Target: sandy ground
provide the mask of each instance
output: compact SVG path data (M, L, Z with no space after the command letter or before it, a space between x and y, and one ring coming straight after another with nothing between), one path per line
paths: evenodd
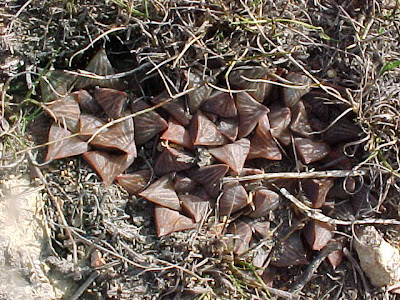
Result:
M13 178L9 180L1 182L0 187L1 194L0 201L0 266L3 271L0 274L0 299L60 299L64 293L61 290L54 288L46 274L49 269L42 260L43 256L43 251L46 247L47 243L41 221L42 217L41 209L43 204L40 194L41 186L33 186L27 176L22 176Z

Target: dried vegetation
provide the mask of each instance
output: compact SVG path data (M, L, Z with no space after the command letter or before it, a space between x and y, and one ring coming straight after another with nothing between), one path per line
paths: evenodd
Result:
M3 176L27 170L45 186L42 221L48 237L47 262L56 281L64 274L71 279L71 288L66 294L69 299L154 299L278 298L296 299L301 295L314 299L382 298L392 287L376 288L371 285L361 269L352 247L353 227L375 223L392 244L400 244L397 231L399 162L398 143L399 110L398 3L393 1L209 1L95 1L28 1L5 1L2 15L4 26L0 28L2 92L1 147ZM220 187L207 181L210 173L219 180L228 173L215 211L210 209L206 197L217 198ZM193 183L208 188L195 194L171 193L173 180L175 190L190 191ZM145 130L150 119L158 124L156 133ZM118 128L125 136L115 144L113 133ZM129 134L133 116L126 113L134 113L135 126L143 129ZM239 125L232 135L232 118L239 114ZM166 216L177 223L159 225ZM53 160L83 153L84 160L79 157ZM74 88L73 94L54 102ZM89 111L91 115L80 116L81 110ZM124 158L123 167L113 167ZM252 169L242 169L249 160ZM181 204L188 213L180 215ZM161 206L154 207L145 198ZM153 192L161 187L161 195ZM166 146L179 143L181 147Z

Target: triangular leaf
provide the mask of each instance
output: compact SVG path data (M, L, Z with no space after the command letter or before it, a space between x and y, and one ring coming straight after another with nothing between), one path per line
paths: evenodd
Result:
M157 236L160 237L167 235L173 232L181 231L194 228L196 226L194 222L189 218L181 214L177 211L165 207L159 206L155 206L155 220L156 226Z
M168 126L166 122L158 113L153 110L134 117L134 120L136 131L141 133L136 137L136 145L142 145L149 141L153 138L159 133L167 129ZM150 108L150 105L139 99L133 101L131 107L133 113L134 113Z
M145 198L148 200L161 206L167 207L174 210L181 210L181 206L180 201L175 191L173 186L173 182L169 175L165 175L153 183L146 189L139 194L140 196Z
M222 162L227 164L235 173L240 173L245 163L248 154L250 149L250 142L247 138L243 138L233 143L225 145L217 148L209 149L209 152L216 158Z
M135 158L129 154L117 155L110 154L106 152L102 151L90 151L83 154L84 159L92 166L99 175L103 181L106 186L110 185L118 175L124 172L133 162Z
M228 165L222 164L213 164L215 165L205 166L198 169L192 169L187 171L188 176L204 186L208 194L213 197L216 198L220 192L221 179L225 176L229 169Z
M165 148L158 158L155 164L154 169L156 175L161 176L171 172L176 172L186 170L192 168L195 164L195 158L188 153L170 147Z
M230 215L238 211L247 205L249 200L247 193L245 189L241 184L236 182L232 183L226 183L223 188L223 193L219 200L219 213L221 216Z
M219 132L215 124L210 121L204 114L199 111L197 111L195 115L192 119L190 125L189 132L192 139L193 144L196 145L211 146L215 146L222 145L227 143L227 138Z
M241 92L236 95L236 103L239 116L239 128L238 139L245 137L251 133L256 126L261 117L265 114L269 112L269 109L265 106L259 103L246 92Z
M116 119L120 117L122 113L124 105L127 99L127 95L125 92L107 88L96 88L94 92L94 96L96 100L110 118Z
M88 144L80 139L80 138L75 136L70 138L71 134L72 133L56 124L53 124L50 129L48 139L49 143L47 155L44 161L48 161L52 159L59 159L77 155L81 154L88 151Z

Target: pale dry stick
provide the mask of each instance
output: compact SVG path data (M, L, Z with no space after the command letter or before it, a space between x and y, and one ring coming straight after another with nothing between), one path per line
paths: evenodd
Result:
M203 32L204 33L200 34L196 37L192 39L187 43L186 43L184 48L177 57L174 62L172 66L172 68L176 68L176 67L180 60L193 44L197 41L203 37L204 37L205 33Z
M226 83L227 86L229 91L231 90L231 88L230 83L228 79L229 79L229 75L233 69L237 62L238 61L242 60L247 54L250 48L246 47L242 54L239 58L234 60L229 67L225 75L225 79ZM232 93L230 92L228 93L230 93L230 94L232 98Z
M126 26L122 27L116 27L108 30L101 34L92 41L89 45L82 49L78 51L74 54L72 55L69 61L69 67L73 66L72 65L72 60L78 55L84 52L94 45L94 43L95 43L102 38L113 32L124 30L128 29L127 28Z
M363 176L367 174L367 170L349 170L351 171L343 170L331 170L327 171L321 171L303 172L297 173L299 172L290 172L268 173L260 174L243 176L239 177L225 177L221 180L223 184L230 182L244 181L255 180L260 180L267 179L265 180L282 179L300 179L323 178L331 178L354 177Z
M210 87L222 92L231 93L239 93L245 91L250 91L246 89L242 90L237 90L227 89L213 85L214 84L208 82L207 85L211 86Z
M33 73L30 71L23 71L8 78L6 82L5 83L1 85L1 109L0 114L1 112L1 118L4 118L5 106L5 100L7 92L7 90L12 80L17 77L23 75L30 73Z
M23 150L21 150L15 153L16 155L19 154L25 153L33 150L38 149L43 147L48 146L52 144L66 140L80 135L80 133L78 132L65 137L60 138L53 141L51 141L35 146L30 147ZM40 165L39 163L38 165Z
M281 83L281 82L264 79L252 79L241 75L240 77L245 80L250 82L259 83L264 83L271 84L287 88L293 89L297 89L301 90L310 88L314 87L318 87L317 86L316 84L300 85L296 85L292 84L292 82L285 80L286 83Z
M160 69L160 67L166 64L175 59L176 59L177 56L175 55L171 57L167 59L166 59L158 64L159 65L154 65L154 62L149 63L152 64L154 67L147 72L146 71L146 75L150 75L152 73L156 70ZM146 58L148 58L147 56Z
M385 225L400 225L400 221L393 219L379 219L367 218L360 220L350 220L352 221L345 220L341 220L332 218L323 214L320 210L311 208L299 200L291 194L284 188L280 188L274 185L280 192L284 197L290 201L309 218L325 223L329 224L349 226L360 225L374 224Z
M44 75L39 78L42 79L47 83L51 90L53 92L58 96L56 97L62 98L66 96L72 89L72 86L68 92L67 90L67 93L63 95L64 94L61 94L57 91L56 90L51 82L48 80L46 75ZM33 72L30 72L30 74L36 75L40 76L41 75Z
M71 231L73 235L74 235L83 242L97 249L107 253L133 266L134 267L142 269L146 269L150 266L147 266L141 265L117 253L93 242L83 236L76 231L77 230L72 229Z
M14 23L15 21L30 3L34 1L33 0L29 0L25 2L15 15L14 14L12 20L8 29L9 33L11 31L14 25Z
M155 258L155 260L163 264L167 265L167 267L161 267L149 269L147 269L138 274L138 276L139 276L144 273L151 271L161 271L175 268L197 279L201 282L207 281L211 281L213 279L203 278L192 271L186 268L180 266L176 264L173 264L167 261L162 260L157 258Z
M138 274L138 276L146 272L153 271L160 271L175 268L196 278L201 281L206 281L211 280L203 278L191 271L178 265L173 264L163 260L155 258L155 260L163 264L165 264L169 267L153 267L153 268L139 264L115 252L95 243L84 237L75 230L71 228L71 232L84 242L92 246L97 249L107 253L126 262L134 267L139 268L145 270Z
M150 65L150 63L144 63L144 64L138 67L128 71L114 74L106 75L100 75L84 70L80 70L74 71L64 70L64 72L71 75L75 75L80 77L84 77L99 80L105 80L118 79L129 76L136 73L140 72L144 69Z
M156 69L162 80L166 90L168 94L172 99L175 96L172 93L170 88L167 82L167 80L163 73L157 66L149 56L148 58L155 68L156 67L157 67ZM172 87L174 87L175 90L177 90L175 86L173 84Z
M72 245L73 251L73 259L74 265L77 265L78 261L77 254L77 246L75 240L73 239L71 227L68 224L67 220L66 220L61 207L60 203L51 191L48 183L40 169L39 167L33 166L41 182L46 189L49 196L53 204L56 208L57 212L59 216L63 226L67 233L67 235ZM30 159L32 159L33 155L29 155Z

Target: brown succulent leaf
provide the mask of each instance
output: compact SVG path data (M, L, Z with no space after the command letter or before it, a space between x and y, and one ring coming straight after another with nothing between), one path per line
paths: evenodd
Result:
M183 194L188 193L195 189L197 185L197 182L190 178L182 174L178 173L177 173L174 179L174 187L175 191L179 194Z
M311 89L311 85L313 81L307 76L299 73L289 72L287 76L286 75L286 80L290 81L296 86L303 86L303 88L292 88L286 87L283 89L284 101L286 106L290 108L296 105L302 96L303 96L308 93Z
M353 165L352 162L349 157L345 154L344 153L343 148L344 144L339 144L335 146L332 146L330 151L329 154L320 162L330 166L335 166L335 169L350 170L351 170Z
M102 109L94 98L85 90L81 89L72 93L72 94L75 98L76 102L77 101L82 112L89 114L96 114L100 113Z
M107 75L114 75L115 72L110 62L104 49L100 49L94 56L89 63L85 70L96 75L104 76ZM77 80L75 86L77 89L83 88L99 86L100 87L118 89L122 89L125 87L123 83L120 79L99 79L81 76Z
M195 113L205 99L208 99L212 91L212 89L205 83L210 80L202 78L205 76L199 72L193 71L188 72L184 72L184 75L188 83L188 89L192 88L196 88L195 90L190 92L187 94L189 107L191 113Z
M184 99L180 98L179 99L175 99L168 102L162 105L162 108L165 110L172 116L181 124L185 126L189 125L191 117L191 116L187 111ZM163 102L169 99L170 98L167 92L164 92L150 100L154 104L158 104Z
M104 121L92 115L85 114L81 114L79 118L79 135L81 139L86 141L100 128L107 123Z
M308 264L309 262L306 255L303 244L298 231L293 233L289 238L282 242L274 252L274 257L270 264L277 267L285 267L293 265L299 265Z
M200 146L200 145L205 146L216 146L223 145L227 143L227 138L219 132L215 124L208 119L204 114L199 111L198 110L190 122L189 133L192 139L193 145Z
M247 138L243 138L235 142L217 148L209 149L209 153L222 162L226 164L236 173L240 173L243 168L248 154L250 149L250 142Z
M220 133L226 137L232 142L236 140L238 133L238 122L237 118L220 118L217 122L217 128Z
M262 248L258 248L260 249L257 249L253 258L252 261L253 266L257 268L257 272L260 276L263 272L263 269L262 271L265 262L268 257L268 251ZM253 231L254 233L254 228Z
M316 220L310 220L304 228L303 231L305 237L312 250L316 250L318 251L324 248L329 241L333 238L334 234L335 226Z
M289 108L285 107L279 107L281 108L274 107L276 108L271 108L271 110L268 116L269 121L270 125L270 130L273 137L279 138L284 132L288 127L291 122L291 111Z
M190 136L188 131L180 124L174 119L170 118L168 122L168 129L164 132L160 138L160 139L165 140L166 140L175 144L180 145L188 149L192 149L193 148L193 144Z
M114 180L117 176L125 171L133 162L135 158L134 156L128 154L116 155L112 154L102 151L90 151L83 154L84 159L86 160L99 175L106 186L111 185Z
M194 228L196 226L192 219L188 218L189 217L184 216L177 211L165 207L159 206L155 206L155 219L157 236L160 237L167 235L173 232L181 231Z
M258 102L247 93L245 92L241 92L236 95L236 104L239 116L239 128L238 139L245 137L251 133L256 126L262 116L267 114L270 110L265 106Z
M336 179L334 184L332 188L329 191L329 195L332 195L335 199L339 199L344 200L349 198L355 192L357 187L357 183L355 179L352 177L346 177L348 178L340 179Z
M256 131L251 140L251 145L248 157L248 159L261 158L272 160L282 160L282 154L278 146L274 140L269 129L268 118L266 114L260 119L259 126L257 126Z
M207 100L202 103L201 108L202 112L207 112L215 114L221 117L230 118L237 116L237 110L234 99L229 93L219 91L215 91Z
M210 200L210 196L207 192L204 187L195 187L197 188L192 191L191 192L192 195L199 197L205 200L208 200L214 204L214 202L211 198Z
M245 207L249 203L249 199L246 191L244 187L240 183L236 182L226 183L223 188L223 192L221 197L219 199L219 215L221 216L230 215L236 212Z
M219 118L218 115L210 113L204 112L203 113L212 123L216 124Z
M134 119L130 118L115 124L110 127L105 129L96 135L89 145L91 145L100 149L115 151L120 151L125 152L129 154L134 157L136 157L137 153L135 141L135 133L133 120Z
M332 187L334 183L334 179L323 178L325 179L308 179L303 181L303 189L306 197L311 201L312 201L314 209L315 208L319 208L323 206L325 202L328 193Z
M88 144L76 136L71 137L71 132L66 129L62 128L57 124L54 123L50 128L48 139L49 143L48 149L45 161L48 161L54 159L59 159L77 155L81 154L88 151Z
M242 77L245 77L251 79L260 79L264 80L266 79L270 80L273 78L269 75L275 72L275 70L270 70L264 67L260 66L242 66L244 67L237 68L231 71L228 78L231 85L240 89L246 89L250 95L260 103L264 102L267 98L272 88L272 84L268 83L260 82L251 82Z
M209 210L210 208L210 202L208 199L204 199L197 196L188 194L189 195L180 195L178 196L179 198L182 202L183 209L191 216L193 220L197 223L201 222Z
M153 138L158 134L168 128L168 124L158 113L153 110L134 117L134 122L136 130L139 134L135 137L136 145L142 145L149 141ZM133 101L131 107L132 113L136 113L145 109L151 108L149 104L139 99Z
M61 97L67 96L67 94L71 87L77 76L65 72L61 70L50 70L40 79L40 83L41 95L42 102L47 102L55 100Z
M345 118L343 118L324 132L322 134L322 139L330 144L335 144L354 141L360 139L361 131L360 127L356 125L356 123Z
M101 106L107 115L111 118L115 119L120 118L125 104L127 100L127 93L113 89L107 88L96 88L94 91L94 97L99 105Z
M249 224L246 222L242 220L238 219L231 223L227 229L227 231L235 236L232 238L233 242L233 252L238 255L240 255L247 251L249 249L249 245L252 237L252 230Z
M130 195L138 195L148 184L150 182L152 173L151 170L142 170L127 174L121 174L116 177L117 183L123 187Z
M152 202L158 205L179 211L181 210L181 204L179 199L174 189L173 182L170 175L165 175L160 178L152 184L139 194L139 196L143 197Z
M335 269L342 263L343 259L343 250L337 250L339 251L334 251L330 253L327 257L328 260L331 265L332 265L333 269Z
M79 106L79 105L72 94L67 95L67 96L53 102L47 105L46 110L45 110L48 114L52 118L63 127L74 133L78 132L78 127L79 117L81 112Z
M308 93L304 95L302 99L306 107L307 112L311 112L310 113L321 121L329 121L330 115L330 111L333 106L331 105L327 105L326 101L327 102L331 102L334 98L333 99L328 95L325 92L317 90L313 90Z
M379 205L378 197L371 193L372 189L372 187L366 184L363 184L351 198L350 202L355 211L355 214L358 215L371 210Z
M213 164L215 165L206 166L196 169L192 169L187 171L187 175L194 180L200 184L204 186L207 192L211 197L216 198L220 192L221 179L225 176L229 169L229 166L222 164Z
M254 195L253 199L253 203L255 208L254 211L249 214L250 217L257 218L267 216L269 216L270 212L273 211L279 207L280 201L280 196L276 193L272 191L265 188L259 188L261 189L257 189Z
M301 160L305 164L309 164L321 160L329 154L330 149L328 144L324 142L320 142L314 141L308 138L301 138L299 137L294 139L295 148Z
M261 275L261 277L265 284L269 287L273 287L273 282L275 278L276 280L276 275L277 271L276 268L272 267L269 267L265 269Z
M195 160L193 156L186 152L175 149L171 147L166 147L159 156L156 162L154 167L154 171L157 176L162 176L168 173L181 171L189 169L196 165Z
M258 234L263 239L269 237L267 236L271 236L270 223L271 222L267 221L253 220L250 224L252 229L254 233Z
M258 122L257 130L258 129L263 135L270 135L271 131L271 129L268 114L263 114L260 118Z
M300 136L307 137L313 132L313 130L310 125L308 119L304 104L302 101L298 101L297 104L292 107L292 120L290 125L290 129L295 133L299 134Z

